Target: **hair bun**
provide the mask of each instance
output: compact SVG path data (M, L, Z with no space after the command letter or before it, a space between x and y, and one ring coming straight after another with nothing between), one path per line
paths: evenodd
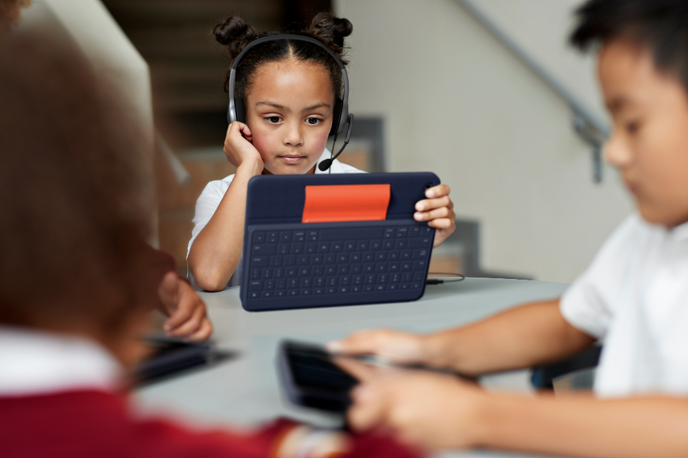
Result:
M256 39L258 35L255 29L238 16L231 16L222 22L216 25L213 31L216 41L227 47L232 60L239 54L247 44Z
M319 39L337 55L341 58L344 52L344 38L352 34L353 28L352 24L348 19L335 17L332 13L323 12L316 15L313 19L307 32ZM342 59L343 63L348 63Z

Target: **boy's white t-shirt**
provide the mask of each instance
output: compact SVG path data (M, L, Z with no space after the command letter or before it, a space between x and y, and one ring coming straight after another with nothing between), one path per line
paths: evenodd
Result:
M595 393L602 397L615 397L654 393L688 395L688 222L672 229L647 223L636 214L627 218L607 240L591 265L562 296L560 307L564 318L575 327L592 336L602 339L604 346L594 385Z
M196 204L194 220L193 218L194 227L192 231L192 235L187 248L187 259L191 247L195 239L211 219L228 189L235 175L233 174L221 180L216 180L208 183L199 197ZM346 173L365 173L365 172L336 160L334 160L330 168L323 172L316 165L315 174L323 174L331 173L335 174ZM318 164L324 160L330 158L332 153L326 148L317 163ZM234 280L230 280L230 284L238 284L238 278L234 278Z

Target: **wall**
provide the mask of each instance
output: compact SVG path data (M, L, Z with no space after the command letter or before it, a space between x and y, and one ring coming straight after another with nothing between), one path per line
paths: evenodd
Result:
M530 275L540 280L570 282L587 266L603 241L632 207L614 171L606 167L604 183L593 185L590 149L572 132L568 107L465 12L455 0L339 0L335 2L336 13L351 20L355 28L350 43L351 111L358 115L381 115L386 121L387 162L389 171L432 170L451 186L457 216L478 219L482 222L482 259L484 268ZM592 59L579 56L566 47L565 39L571 22L571 10L578 2L567 0L475 0L477 4L544 65L560 78L596 112L603 114L594 82Z

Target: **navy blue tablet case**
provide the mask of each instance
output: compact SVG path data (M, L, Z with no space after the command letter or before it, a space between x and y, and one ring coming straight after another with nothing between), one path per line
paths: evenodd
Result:
M282 175L253 177L249 182L246 207L241 290L242 307L249 311L260 311L410 301L419 299L424 292L434 237L434 229L413 219L415 203L425 198L425 189L440 184L439 178L432 172L410 173ZM373 221L316 223L302 223L306 186L359 185L366 184L389 184L391 192L386 221Z

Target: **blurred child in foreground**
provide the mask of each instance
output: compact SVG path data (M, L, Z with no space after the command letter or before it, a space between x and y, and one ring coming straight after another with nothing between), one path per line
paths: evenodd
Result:
M467 326L423 336L387 330L363 331L331 345L332 350L380 354L392 360L451 368L470 375L527 367L566 358L603 339L604 346L594 385L595 397L535 398L515 395L487 393L457 379L438 376L378 374L363 366L347 364L364 382L354 393L355 403L348 415L357 430L383 429L417 445L429 448L487 447L571 456L602 457L688 457L688 3L684 0L590 0L578 10L578 24L570 40L581 50L600 44L597 72L605 101L613 122L613 130L604 149L607 161L617 168L638 209L611 235L590 266L560 299L524 305Z

